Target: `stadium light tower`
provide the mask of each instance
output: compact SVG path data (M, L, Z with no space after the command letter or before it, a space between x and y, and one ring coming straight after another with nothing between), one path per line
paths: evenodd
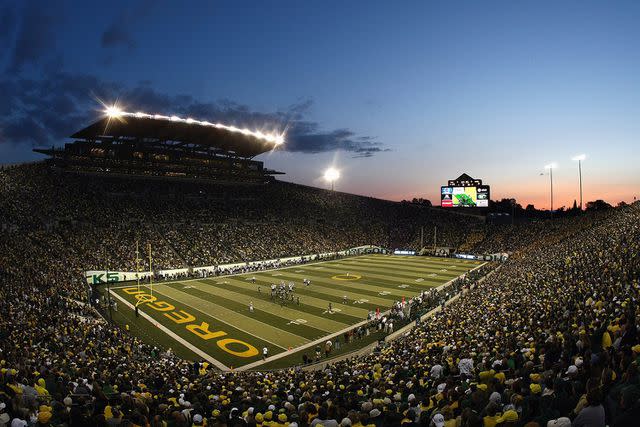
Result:
M332 167L331 167L325 171L324 175L324 179L329 182L331 183L331 190L334 191L334 183L340 176L340 172L336 169Z
M581 162L586 159L586 155L585 154L581 154L572 158L573 161L577 161L578 162L579 170L579 179L580 201L580 211L582 211L583 207L583 194L582 179L581 166Z
M551 205L550 210L551 218L553 218L553 169L557 168L557 164L555 163L551 163L547 165L544 168L549 170L550 176L550 201Z

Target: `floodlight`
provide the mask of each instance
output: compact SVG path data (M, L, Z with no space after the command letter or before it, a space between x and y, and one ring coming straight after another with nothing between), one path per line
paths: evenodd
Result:
M206 121L201 121L191 118L182 118L176 115L168 116L157 114L149 114L142 112L127 112L122 110L114 104L113 106L105 106L104 113L110 118L131 117L142 118L146 118L158 120L165 120L184 123L192 125L209 126L235 133L240 133L244 135L253 137L267 141L276 145L280 145L285 143L285 132L279 133L265 133L261 131L253 131L247 128L240 128L219 123L213 123Z
M105 113L111 118L116 118L122 116L124 112L119 108L115 105L106 108Z
M584 161L586 158L586 154L581 154L576 156L575 156L571 159L574 161Z
M340 174L338 170L334 168L330 168L325 171L324 177L326 181L332 182L336 180L340 177Z

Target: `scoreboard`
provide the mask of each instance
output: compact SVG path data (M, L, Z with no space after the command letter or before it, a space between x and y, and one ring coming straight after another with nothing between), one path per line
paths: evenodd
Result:
M490 187L487 185L475 185L471 186L441 186L441 207L447 208L454 207L488 207L490 196Z

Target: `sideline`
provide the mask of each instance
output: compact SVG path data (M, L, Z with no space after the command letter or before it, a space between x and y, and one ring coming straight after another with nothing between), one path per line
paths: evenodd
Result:
M374 342L364 347L327 359L314 363L306 365L295 365L292 367L299 367L305 371L311 371L319 369L323 369L326 365L342 361L349 358L358 356L372 350L376 347L377 343ZM385 342L393 341L394 340L405 334L415 327L415 322L413 321L396 331L384 337ZM441 310L440 305L421 316L421 322L428 317L433 315ZM461 275L433 289L439 290L449 285L463 275ZM461 293L458 293L445 302L445 307L460 297ZM499 269L501 265L500 265L479 280L478 283L480 283ZM477 269L488 263L484 261L482 264L468 271L467 273ZM280 369L268 370L271 371L276 371Z
M386 342L392 341L405 334L412 330L415 326L415 321L411 322L398 330L388 335L385 339ZM421 322L441 311L441 306L439 306L434 308L420 317ZM461 297L462 293L462 289L445 302L444 305L447 306L455 301ZM498 265L495 269L491 271L477 281L477 284L482 283L486 278L490 276L502 266ZM441 290L444 286L448 286L451 282L447 283L436 288L436 290ZM484 262L484 263L477 267L468 271L470 272L479 268L488 262Z
M295 264L262 270L255 270L244 272L233 273L220 276L212 275L204 277L193 278L164 281L154 282L153 286L174 284L175 283L183 283L198 280L219 279L237 276L247 274L268 272L281 270L296 267L302 267L309 265L315 265L323 263L335 261L339 259L349 259L371 254L362 254L360 255L353 255L340 258L336 258L331 260L313 261L305 263ZM111 286L111 289L119 289L132 286L130 285L124 285L120 286ZM141 283L140 286L149 286L149 283ZM128 283L136 283L135 279L134 281L128 281Z
M295 348L290 351L279 353L268 358L245 365L236 369L238 371L242 371L254 368L264 364L299 352L308 348L325 342L350 330L366 325L370 320L365 320L350 326L342 330L309 343ZM305 369L315 365L323 365L333 360L338 361L348 357L352 357L356 353L362 351L366 348L373 348L371 344L363 348L338 356L333 359L328 359L317 364L307 365ZM464 273L433 289L439 290L449 285L462 276L487 264L487 261ZM416 322L410 322L409 324L395 332L385 337L385 341L391 336L395 337L399 336L401 331L406 332L408 327L413 328ZM381 317L387 315L390 311L390 309L380 314ZM433 312L437 308L422 316L425 317ZM452 297L447 303L453 299ZM459 295L458 293L454 298Z
M178 283L183 283L198 280L219 279L254 273L257 274L287 269L296 267L303 268L306 266L316 265L331 262L342 260L348 260L372 255L393 256L396 255L382 254L361 254L359 255L351 255L340 258L330 259L332 260L313 261L305 263L295 264L262 270L254 270L246 272L241 272L217 276L213 275L205 277L190 278L181 280L181 279L155 282L154 281L153 286ZM136 284L135 280L127 281L128 284L122 285L110 286L110 289L119 289L129 287ZM419 258L442 259L442 257L428 256L424 257L420 256L415 256ZM140 286L149 286L149 282L142 283L141 281ZM486 264L486 262L482 262L479 266ZM101 283L100 285L106 285Z

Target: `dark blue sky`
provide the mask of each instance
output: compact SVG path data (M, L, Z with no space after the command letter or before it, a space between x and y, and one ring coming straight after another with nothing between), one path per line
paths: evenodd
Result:
M493 197L516 197L519 202L547 206L547 177L539 175L545 164L556 160L557 205L570 204L577 194L577 169L569 157L585 151L585 198L630 201L639 191L640 73L640 2L564 1L411 2L191 1L29 2L0 0L0 114L0 158L3 163L35 159L31 146L63 143L65 137L98 116L96 97L109 101L118 100L129 110L188 115L262 128L289 127L287 151L262 156L267 166L288 172L285 180L325 186L320 177L327 166L334 163L343 173L337 189L393 199L427 197L437 201L438 186L465 171L493 186Z

